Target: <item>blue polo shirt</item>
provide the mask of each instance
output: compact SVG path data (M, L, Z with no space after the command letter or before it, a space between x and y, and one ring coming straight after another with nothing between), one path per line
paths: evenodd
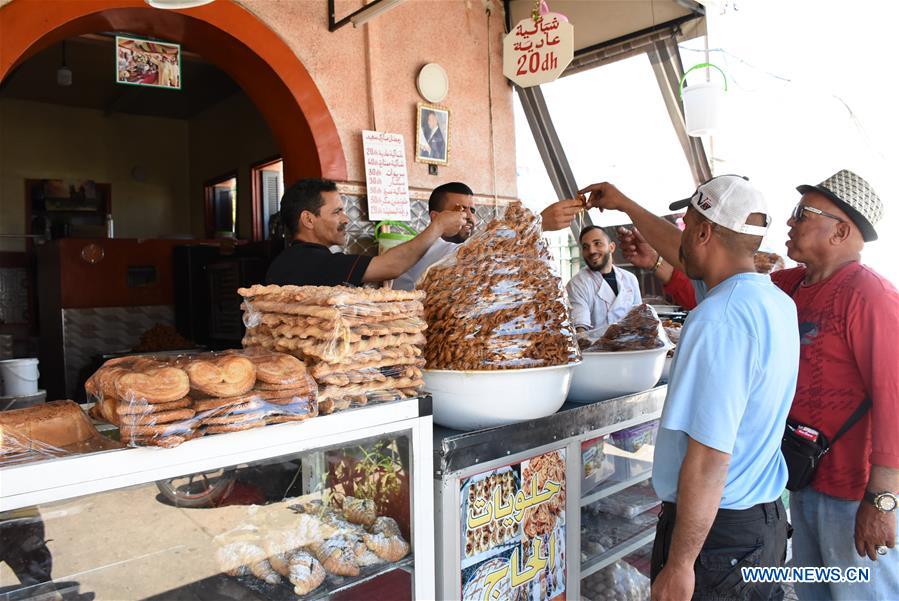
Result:
M787 468L780 447L786 419L794 396L799 365L799 340L796 309L792 299L775 286L767 274L741 273L731 277L709 290L685 322L673 363L654 456L653 484L657 494L663 501L676 502L679 475L689 438L732 456L720 505L721 509L745 509L760 503L773 501L780 496L787 482Z

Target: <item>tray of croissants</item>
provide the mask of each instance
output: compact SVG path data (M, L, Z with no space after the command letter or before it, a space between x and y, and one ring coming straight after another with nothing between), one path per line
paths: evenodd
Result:
M152 446L173 447L199 436L242 431L279 423L301 421L318 416L317 387L302 361L293 356L261 349L248 349L186 355L130 356L112 359L103 364L85 383L87 399L95 403L89 412L93 418L111 423L118 427L123 442L131 446Z
M294 514L287 524L282 522L276 527L267 524L246 523L215 538L217 563L222 572L269 599L293 598L297 595L315 597L394 567L408 556L411 549L397 521L391 517L378 514L374 500L345 496L340 509L319 500L305 501L289 505Z

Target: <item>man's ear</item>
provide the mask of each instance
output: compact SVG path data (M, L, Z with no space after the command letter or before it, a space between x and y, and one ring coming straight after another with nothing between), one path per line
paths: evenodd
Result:
M299 219L299 224L301 228L312 229L314 224L314 220L315 216L312 212L305 210L301 212Z
M610 242L609 245L609 253L612 254L614 253L617 247L615 242Z
M439 213L439 211L429 211L429 217L431 221L433 221Z
M710 241L713 233L714 227L712 223L707 221L703 221L703 222L699 224L699 228L697 237L697 241L701 244L705 244Z
M837 223L831 238L831 242L835 245L842 244L850 239L852 232L852 228L850 224L846 222Z

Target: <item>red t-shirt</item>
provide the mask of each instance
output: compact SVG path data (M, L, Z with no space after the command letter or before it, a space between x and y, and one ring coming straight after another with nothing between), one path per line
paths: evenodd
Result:
M663 290L666 295L683 308L689 310L695 308L697 304L696 301L695 290L691 281L686 274L675 268L668 283L663 286Z
M870 464L899 468L899 293L891 283L869 268L854 262L843 267L824 281L810 286L801 285L805 272L804 266L772 273L772 280L795 300L797 307L801 342L798 384L789 417L819 430L830 440L867 395L873 402L872 408L839 439L822 461L811 486L816 490L836 498L861 500L870 474Z

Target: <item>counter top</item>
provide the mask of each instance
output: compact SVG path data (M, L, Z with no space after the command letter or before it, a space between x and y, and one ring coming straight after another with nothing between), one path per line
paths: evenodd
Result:
M457 471L583 434L593 433L597 436L652 419L660 416L668 385L661 385L646 391L587 404L566 403L558 412L545 418L498 427L466 432L450 429L434 425L434 462L435 478L440 479L447 473Z

